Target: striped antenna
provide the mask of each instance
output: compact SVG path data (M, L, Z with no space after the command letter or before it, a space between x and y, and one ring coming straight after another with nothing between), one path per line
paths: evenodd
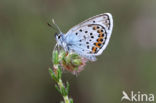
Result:
M59 32L60 32L60 35L62 33L60 29L56 23L55 22L53 18L52 17L52 22L56 27Z

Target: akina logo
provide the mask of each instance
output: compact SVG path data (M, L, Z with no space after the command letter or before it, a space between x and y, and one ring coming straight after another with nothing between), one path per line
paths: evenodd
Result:
M129 95L124 91L122 91L123 97L122 95L121 101L124 101L122 102L126 101L139 102L153 102L154 100L154 94L151 93L149 94L142 93L139 91L135 93L134 91L131 91Z

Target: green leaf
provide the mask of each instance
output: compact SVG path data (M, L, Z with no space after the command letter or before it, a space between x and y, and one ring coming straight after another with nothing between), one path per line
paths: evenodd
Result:
M73 103L73 99L71 97L70 99L70 103Z
M55 87L57 91L61 93L61 92L58 86L55 84Z
M54 64L58 64L59 63L58 56L58 51L54 50L56 51L53 51L53 57L52 55L53 58L52 59Z
M80 58L79 55L78 55L74 53L72 53L71 56L72 59L79 59Z
M49 73L51 74L53 72L51 68L49 66Z
M65 57L66 54L65 51L62 50L59 55L59 61L62 61Z
M64 59L67 65L68 64L71 62L71 55L70 57L69 55L64 58Z
M82 65L80 64L82 63L80 59L74 59L73 61L72 59L72 64L76 66Z
M67 96L68 95L70 86L68 81L67 83L66 81L66 89L65 87L66 91Z
M66 96L67 95L65 89L65 87L63 87L60 89L61 91L62 96Z
M57 74L57 78L58 80L61 79L62 75L62 71L60 67L57 69L58 76Z
M55 80L57 83L58 80L56 76L51 68L49 68L49 72L53 80Z

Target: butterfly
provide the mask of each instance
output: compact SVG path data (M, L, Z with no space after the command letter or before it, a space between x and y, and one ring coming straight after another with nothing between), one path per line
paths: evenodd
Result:
M71 28L66 34L62 33L57 25L57 23L56 25L53 19L53 22L57 28L60 32L59 34L56 34L56 37L57 45L61 46L67 52L73 52L84 58L85 58L91 61L96 61L96 56L98 56L102 54L102 53L106 48L109 42L111 35L113 27L113 19L111 14L109 13L104 13L92 17Z

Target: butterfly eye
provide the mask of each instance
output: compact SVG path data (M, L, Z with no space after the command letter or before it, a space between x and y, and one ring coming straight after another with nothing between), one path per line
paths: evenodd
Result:
M58 38L59 40L61 36L59 34Z

